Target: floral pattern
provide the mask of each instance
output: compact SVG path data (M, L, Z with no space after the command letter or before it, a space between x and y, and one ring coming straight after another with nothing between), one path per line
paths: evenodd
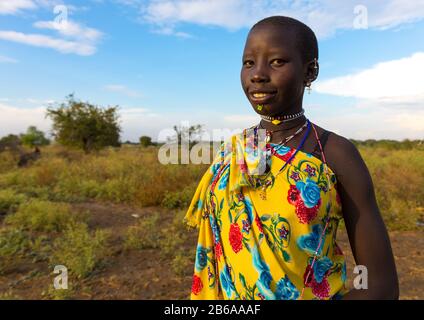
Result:
M267 150L271 150L266 159L270 169L268 173L260 177L267 187L265 191L257 187L251 175L252 169L257 169L258 164L252 154L258 151L251 138L244 140L243 134L234 136L221 146L224 151L217 156L209 169L201 179L185 217L185 221L188 225L199 228L199 238L196 251L191 299L241 299L245 300L302 299L322 299L341 298L346 291L346 267L345 258L336 241L336 229L342 217L341 201L337 192L335 174L328 168L329 176L327 176L323 162L312 155L286 146L267 145ZM236 154L243 153L247 162L236 162L232 149ZM281 167L290 159L290 163L277 175ZM266 192L266 198L261 193Z

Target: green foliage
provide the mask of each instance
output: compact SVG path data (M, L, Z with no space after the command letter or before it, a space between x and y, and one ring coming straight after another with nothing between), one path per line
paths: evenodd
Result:
M31 241L29 236L24 230L17 228L13 228L11 229L0 229L0 274L11 268L19 262L25 255L31 245Z
M152 145L152 141L151 137L147 136L141 136L139 140L142 147L146 147Z
M172 269L177 276L187 276L191 274L193 270L192 265L192 257L190 257L180 252L176 254L171 263L171 265Z
M189 206L195 191L196 186L193 184L184 188L180 191L169 192L169 191L164 194L163 200L161 204L164 207L172 209L175 208L188 208L188 205Z
M161 234L159 228L158 221L159 223L159 214L156 213L150 216L140 218L136 225L129 227L125 235L124 240L124 249L141 249L158 248Z
M45 232L61 232L67 225L67 224L73 221L73 217L69 205L64 203L55 203L43 200L33 199L21 204L16 212L5 217L5 223L15 227L20 227L27 230Z
M16 210L20 204L24 202L26 200L26 196L25 195L16 193L14 190L8 189L2 189L4 190L0 190L0 216L5 215L11 212Z
M18 146L22 144L21 140L20 140L19 136L12 134L10 134L6 136L1 138L0 141L0 152L4 151L6 149L15 150L19 147Z
M387 139L377 140L373 139L361 140L349 139L356 147L360 147L381 148L388 150L419 150L424 151L424 140L413 140L405 139L401 141Z
M119 138L121 129L118 123L118 116L117 112L118 106L103 109L89 103L75 100L73 94L66 97L66 102L61 104L58 108L49 107L47 110L47 116L51 118L53 122L53 134L58 142L63 145L78 148L83 150L87 153L94 150L98 150L107 146L120 146Z
M185 227L183 223L184 210L179 210L181 211L177 211L171 224L166 226L161 229L162 236L160 240L161 257L165 258L174 257L177 253L181 253L183 255L191 255L191 250L183 247L187 244L188 234Z
M27 132L26 133L21 135L21 140L22 144L31 147L41 146L50 144L50 140L45 137L44 132L43 132L39 130L34 126L30 126L27 130Z
M90 275L100 264L107 255L107 248L109 233L103 230L97 230L93 233L90 233L86 224L77 222L79 223L70 223L64 231L62 236L54 241L53 250L50 260L51 265L63 265L67 267L69 271L69 273L74 275L78 278L84 278Z

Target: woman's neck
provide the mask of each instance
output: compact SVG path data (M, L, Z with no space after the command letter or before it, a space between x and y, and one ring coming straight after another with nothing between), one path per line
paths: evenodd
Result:
M278 132L284 132L285 135L289 132L294 130L294 131L304 124L306 120L306 118L303 114L302 116L293 120L285 122L283 122L277 125L275 125L270 122L263 120L261 120L260 125L260 127L265 129L269 131L277 133Z

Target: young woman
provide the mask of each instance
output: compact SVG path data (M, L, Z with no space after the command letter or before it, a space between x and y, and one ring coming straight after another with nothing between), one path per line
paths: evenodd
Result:
M389 238L378 208L369 171L355 146L347 139L312 123L305 115L302 105L304 91L318 76L318 45L313 31L303 23L289 17L275 16L261 20L253 26L248 35L243 53L241 81L244 92L255 111L261 118L259 124L245 130L222 145L221 150L201 180L185 217L187 225L199 228L199 234L191 295L192 299L396 299L399 293L397 274ZM367 267L368 289L347 291L345 257L336 242L337 227L343 218L356 264Z

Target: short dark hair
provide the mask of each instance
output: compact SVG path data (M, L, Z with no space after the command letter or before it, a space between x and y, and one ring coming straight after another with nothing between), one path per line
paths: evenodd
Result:
M297 40L297 45L299 49L304 63L311 61L315 58L318 60L318 42L315 34L310 27L300 21L290 17L284 16L271 16L261 20L254 24L250 31L251 31L257 27L262 26L269 25L277 27L284 27L289 29L295 33Z

